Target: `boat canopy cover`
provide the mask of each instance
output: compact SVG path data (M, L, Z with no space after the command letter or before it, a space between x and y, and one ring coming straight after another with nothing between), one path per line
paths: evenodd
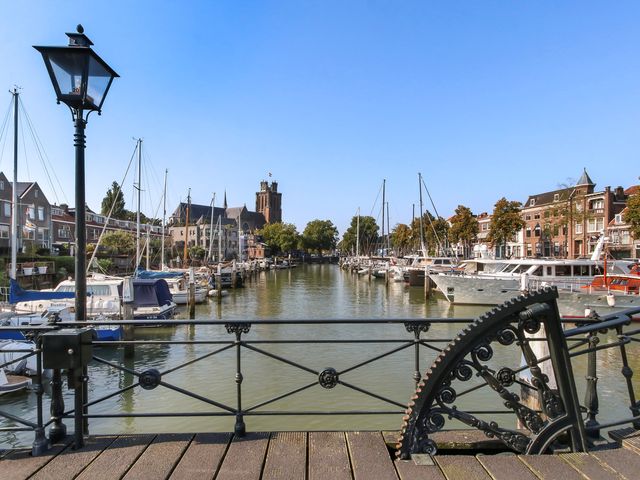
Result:
M138 268L135 276L140 279L151 279L174 278L178 278L183 276L184 274L183 272L169 271L151 271Z
M75 292L61 292L47 291L25 290L19 286L18 282L14 279L10 279L9 303L14 304L25 301L50 300L74 298L75 296Z
M167 282L163 279L138 279L133 279L134 303L134 307L143 307L167 305L172 302L172 297ZM120 284L118 287L120 295L122 295L122 287Z

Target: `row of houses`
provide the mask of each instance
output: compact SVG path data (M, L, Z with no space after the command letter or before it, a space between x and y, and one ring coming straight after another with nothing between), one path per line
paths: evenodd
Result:
M546 257L575 258L591 255L601 235L605 234L609 237L608 250L615 258L640 258L640 239L634 239L630 232L630 227L624 221L627 201L629 197L640 193L640 186L636 185L625 189L619 186L613 189L608 186L599 191L585 169L575 185L551 191L528 196L521 209L521 215L525 225L520 232L505 245L492 246L488 241L492 216L486 212L477 215L478 229L477 242L473 249L476 256L486 255L498 257Z
M208 250L212 244L217 259L220 248L222 258L237 258L238 256L256 258L264 255L264 245L260 244L252 233L269 222L282 221L281 194L277 190L277 182L269 183L262 181L260 190L256 195L256 211L250 211L245 207L227 207L226 193L223 208L193 204L180 203L168 220L168 224L164 231L162 226L150 224L141 224L140 231L152 239L159 239L164 235L168 245L172 245L180 251L186 243L188 247L199 246ZM74 255L75 247L75 209L64 205L51 205L37 182L17 182L17 250L24 253L41 252L55 254L62 252ZM0 171L0 255L8 255L11 248L11 231L13 196L13 183L7 179L4 173ZM93 211L86 207L87 243L96 243L103 232L124 231L133 234L137 232L137 222L110 218ZM190 220L186 226L187 209Z

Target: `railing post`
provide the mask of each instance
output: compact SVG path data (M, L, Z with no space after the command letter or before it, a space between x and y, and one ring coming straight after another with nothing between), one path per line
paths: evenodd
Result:
M599 404L597 390L597 382L598 380L596 366L597 354L595 348L599 342L598 336L593 332L589 334L588 343L591 350L588 354L587 361L586 389L585 396L585 404L587 411L587 420L585 425L587 430L587 435L592 439L600 439L600 434L599 423L596 418L599 410Z
M62 414L63 416L65 406L62 391L62 377L60 369L53 369L51 384L51 401L50 412L53 423L49 430L49 438L52 443L55 443L65 437L67 432L66 426L62 421Z
M251 323L234 323L225 325L227 332L235 334L236 338L234 343L236 347L236 370L235 379L237 386L237 400L236 421L234 427L234 434L240 437L245 436L246 430L242 410L242 387L243 377L241 367L241 333L248 333L251 327Z
M620 349L623 366L621 372L625 379L626 380L630 403L630 407L631 412L634 417L640 416L640 405L636 401L634 387L632 381L633 371L629 365L626 350L625 343L620 343ZM622 326L618 325L616 329L617 336L620 338L624 336L622 329ZM640 430L640 421L635 421L632 425L636 430Z
M404 325L406 330L410 333L414 333L414 369L413 378L417 386L420 381L422 377L420 366L419 356L420 352L420 338L421 332L427 332L430 327L430 322L421 322L418 321L414 322L405 322Z
M49 442L45 434L45 429L43 425L43 395L44 391L42 382L43 378L42 373L42 357L41 342L38 340L38 351L36 355L37 368L36 379L36 384L33 385L33 390L37 397L37 427L35 430L35 437L32 446L32 455L35 456L45 453L50 447Z

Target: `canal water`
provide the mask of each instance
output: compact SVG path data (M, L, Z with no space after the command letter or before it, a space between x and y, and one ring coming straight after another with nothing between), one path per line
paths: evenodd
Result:
M196 308L196 319L245 320L252 322L251 330L241 338L252 342L281 341L277 343L251 343L258 351L242 349L242 406L255 412L244 419L248 431L290 430L400 430L403 409L415 389L413 347L382 356L400 346L394 340L410 341L413 337L402 324L371 323L288 325L260 324L263 319L301 320L326 319L372 320L442 318L449 319L474 318L485 312L485 307L450 306L446 301L433 297L425 302L423 289L348 273L333 265L304 265L293 269L262 272L243 288L233 290L219 303L214 299ZM94 354L107 362L140 372L151 369L163 372L162 381L175 388L161 386L149 391L136 386L89 407L90 414L105 417L89 419L89 433L180 432L233 431L234 416L211 416L225 411L216 405L236 406L237 398L235 348L213 354L223 346L200 343L207 341L227 342L235 338L221 324L137 329L136 338L151 343L136 347L135 358L125 360L121 349L106 347L95 348ZM619 350L608 350L598 354L598 382L601 410L598 418L602 422L629 416L626 388L619 374L621 367ZM94 401L136 384L136 376L108 364L94 361L89 368L89 400ZM420 348L420 370L424 375L439 351L464 327L464 323L433 323L428 332L421 334L428 344ZM23 393L0 396L0 409L30 419L35 419L35 393ZM468 410L503 410L501 398L485 387L471 392L457 402ZM496 348L492 362L498 370L501 366L518 367L521 355L519 349L513 346ZM321 388L315 372L331 367L341 372L340 380L354 387ZM0 433L0 446L29 445L33 439L32 433L6 433ZM584 391L585 359L582 355L573 364L581 398ZM296 344L295 340L373 340L367 344L336 343ZM264 412L324 412L343 411L340 415L265 415ZM636 371L640 368L640 348L632 344L629 349L631 367ZM74 403L71 394L65 387L65 402L68 410ZM45 409L50 404L48 387L45 396ZM12 425L7 420L0 420L0 428ZM172 414L161 418L149 418L153 414ZM184 308L177 318L188 318ZM601 342L616 340L609 334ZM112 417L119 414L134 415L126 418ZM445 428L462 427L449 422ZM73 421L67 419L68 429L72 429ZM361 411L386 413L356 414Z

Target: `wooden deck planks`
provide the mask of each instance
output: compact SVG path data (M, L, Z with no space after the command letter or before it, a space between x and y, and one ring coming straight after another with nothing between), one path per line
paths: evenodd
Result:
M626 428L617 430L609 432L610 437L621 443L623 447L630 449L640 454L640 432L630 427Z
M435 456L434 459L443 472L445 476L448 480L491 480L491 478L480 462L472 455L443 455L439 456Z
M269 441L269 434L263 433L247 433L245 437L240 437L234 436L228 450L216 479L221 480L236 479L249 480L259 480L262 473L262 469Z
M336 480L352 480L351 469L346 443L345 434L341 432L309 432L308 443L308 480L323 480L327 479Z
M233 434L227 433L201 433L195 435L170 477L172 480L193 480L212 479L217 473L221 465L231 439Z
M494 480L510 480L514 479L523 480L536 480L539 478L522 462L521 462L515 454L504 455L477 455L477 459Z
M57 479L61 480L74 478L101 454L117 437L115 436L101 436L86 439L85 445L82 449L76 450L70 447L61 454L55 457L50 461L32 477L35 480L40 480Z
M381 433L377 432L348 432L346 436L350 455L353 473L355 480L397 480L398 478L394 465Z
M558 456L568 463L574 468L591 480L620 480L624 478L617 474L614 470L600 462L597 458L587 453L570 453L568 454L562 454Z
M170 474L181 458L183 454L193 437L193 434L159 434L153 441L127 472L124 478L126 480L149 479L163 479L168 478Z
M155 437L155 435L129 435L125 436L120 436L95 458L82 472L77 478L80 480L111 480L115 478L121 478L135 462Z
M584 476L579 473L566 462L555 455L522 455L518 457L542 480L584 480Z
M32 475L42 468L67 447L67 444L60 444L52 447L46 454L35 457L31 456L30 450L18 450L14 451L0 461L0 470L2 480L18 480L25 479Z
M446 480L444 475L438 466L434 465L416 465L413 460L395 460L395 466L400 480Z
M271 434L266 460L262 477L263 480L305 480L307 462L307 436L305 432L278 432Z
M592 451L591 454L597 458L601 462L607 465L620 475L629 480L636 480L640 475L640 455L631 450L624 448L616 448L614 449Z

